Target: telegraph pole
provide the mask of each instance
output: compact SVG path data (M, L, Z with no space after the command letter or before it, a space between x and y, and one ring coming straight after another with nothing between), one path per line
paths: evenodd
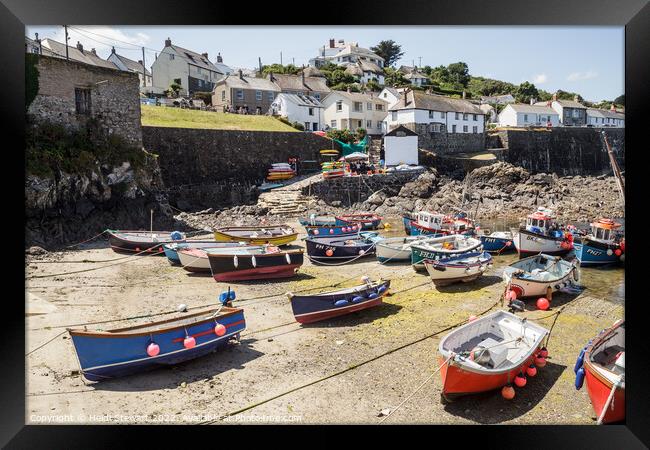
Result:
M282 59L282 52L280 52L280 65L282 65L283 64Z
M66 60L69 60L68 43L68 34L67 25L64 25L65 35L65 40L66 56Z
M146 74L145 55L145 49L146 48L142 47L142 52L143 60L142 58L143 68L143 86L146 87Z
M417 67L421 67L421 61L422 57L420 55L419 60L419 66Z

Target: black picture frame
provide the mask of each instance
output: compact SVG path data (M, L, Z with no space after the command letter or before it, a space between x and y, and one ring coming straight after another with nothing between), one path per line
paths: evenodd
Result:
M24 197L16 187L24 184L23 174L17 167L24 167L24 99L24 26L68 23L138 25L239 25L265 25L272 21L274 25L476 25L625 25L626 165L626 190L628 198L626 212L626 298L626 332L628 341L626 378L627 406L625 425L593 426L479 427L475 426L451 427L408 426L408 434L417 430L430 443L442 444L446 440L501 447L566 448L646 448L650 443L650 392L645 374L649 373L644 327L645 298L641 283L645 249L641 227L646 223L643 212L644 154L648 152L646 124L649 95L650 65L650 6L647 0L606 1L552 0L525 2L520 0L478 1L394 1L380 0L366 3L348 2L329 8L327 3L318 4L312 14L304 14L305 3L264 2L244 6L237 2L210 2L194 8L167 0L114 1L78 0L2 0L0 29L5 59L1 73L3 92L2 116L4 152L3 197L6 214L3 245L5 257L2 333L3 380L0 397L3 411L0 428L0 444L13 448L85 448L108 447L119 441L142 435L150 447L158 440L181 434L187 437L187 445L211 445L206 433L219 434L221 446L226 435L233 439L242 429L207 428L191 430L174 426L155 429L140 427L55 426L25 426L25 357L24 302L20 300L25 291L25 272L19 261L24 254L24 242L16 237L24 234L18 211L24 210ZM299 435L315 433L331 437L340 431L305 426L297 427L266 427L260 430L266 438L274 439L277 431L293 434L292 440L304 442ZM396 432L406 436L391 427L373 427L353 433L358 437ZM291 20L286 11L299 12ZM246 9L255 7L255 14Z

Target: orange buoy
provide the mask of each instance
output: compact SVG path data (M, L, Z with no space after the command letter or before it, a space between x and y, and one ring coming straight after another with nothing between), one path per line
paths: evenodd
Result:
M530 365L526 370L526 374L531 377L533 377L537 374L537 370L534 364L530 364Z
M524 387L526 385L527 381L525 376L522 371L521 373L517 375L514 380L516 386L520 387Z
M549 308L550 304L548 300L546 298L542 297L538 299L536 303L538 309L542 310L546 310Z
M512 400L515 396L515 391L513 387L509 384L505 386L504 386L501 391L502 397L506 399L507 400Z
M619 248L618 250L617 248L614 252L616 256L620 256L622 253L621 249Z
M546 359L539 355L535 357L534 362L537 367L544 367L546 364Z
M223 336L226 332L226 327L222 324L217 324L214 329L215 334L218 336Z
M326 253L326 255L331 257L333 254L334 253L332 249L327 249L325 253Z
M545 346L540 349L539 355L544 358L547 358L548 356L548 351Z
M196 342L195 338L191 336L187 336L184 340L183 343L185 348L188 349L194 348L196 344Z

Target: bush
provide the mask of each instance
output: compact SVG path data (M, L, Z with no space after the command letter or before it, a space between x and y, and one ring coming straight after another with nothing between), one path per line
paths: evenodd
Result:
M331 129L327 131L327 135L330 139L334 139L342 142L349 143L353 143L355 140L355 134L348 129L339 130L337 129Z

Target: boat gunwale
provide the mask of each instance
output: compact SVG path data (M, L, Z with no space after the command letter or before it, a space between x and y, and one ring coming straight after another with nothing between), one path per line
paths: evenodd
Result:
M605 338L616 332L626 321L623 319L617 321L604 332L595 339L591 344L587 346L583 359L585 370L589 370L591 374L608 388L610 389L613 387L613 383L601 374L595 362L591 361L591 357L594 349L602 344ZM620 375L616 375L610 370L602 366L598 365L604 370L611 373L620 378ZM626 385L618 386L618 389L624 390Z

